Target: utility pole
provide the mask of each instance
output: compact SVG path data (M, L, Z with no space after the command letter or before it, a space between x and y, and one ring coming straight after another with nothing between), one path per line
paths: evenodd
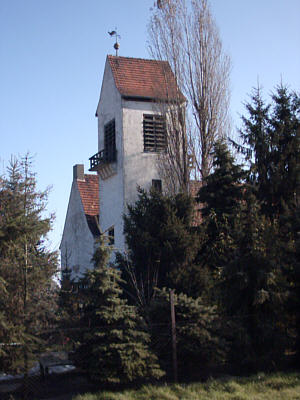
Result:
M174 382L177 382L178 378L177 359L177 352L176 331L176 322L175 317L174 296L174 290L170 290L170 299L171 319L171 324L172 344L172 349L173 369L173 376Z

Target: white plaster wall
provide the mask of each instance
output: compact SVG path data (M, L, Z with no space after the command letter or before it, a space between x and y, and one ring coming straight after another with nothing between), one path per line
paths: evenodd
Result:
M87 268L92 268L93 266L91 261L94 251L94 238L88 226L80 196L76 181L73 181L71 191L62 239L60 248L61 250L61 263L62 269L67 266L72 269L71 278L75 280L83 274ZM77 272L73 271L74 266L79 266L79 271Z
M107 59L103 79L100 97L97 109L98 123L98 151L104 149L104 125L114 118L116 130L117 163L116 174L106 179L100 179L99 183L100 215L100 227L102 232L106 232L110 227L114 226L115 232L115 250L120 251L125 251L125 241L123 231L123 214L126 213L127 204L131 204L137 200L137 185L149 190L152 184L152 179L161 179L157 169L157 155L154 153L143 153L143 114L148 113L158 114L159 107L153 103L129 101L122 100L121 96L116 87L111 69Z
M157 108L154 103L127 101L123 101L123 109L124 153L124 176L125 198L125 205L130 204L136 201L137 197L137 185L147 190L151 189L152 179L161 179L157 167L157 153L144 153L143 126L143 114L158 114Z
M122 216L124 211L124 194L123 159L123 139L122 135L123 127L121 100L120 94L116 88L110 66L108 60L106 62L102 85L99 103L97 108L98 124L98 151L104 149L104 125L113 119L115 119L117 157L116 170L116 174L106 179L99 179L100 218L99 219L101 232L106 232L110 227L114 226L115 232L115 248L119 251L124 251L123 222Z

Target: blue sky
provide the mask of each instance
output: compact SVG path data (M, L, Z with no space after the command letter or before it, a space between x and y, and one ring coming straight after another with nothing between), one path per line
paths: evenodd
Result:
M59 248L72 180L72 166L77 163L85 163L85 170L89 167L88 158L97 152L97 122L95 116L106 55L113 54L113 40L107 32L117 27L121 37L119 55L133 57L149 58L147 47L147 25L154 0L0 0L0 176L12 155L23 155L28 151L35 156L34 168L37 173L38 184L41 190L52 184L52 189L49 199L48 212L56 212L56 221L50 237L52 248ZM232 62L231 85L231 114L234 126L239 124L239 116L244 112L243 103L259 79L267 97L281 80L295 90L300 91L300 0L211 0L212 12L219 28L224 48L230 54Z

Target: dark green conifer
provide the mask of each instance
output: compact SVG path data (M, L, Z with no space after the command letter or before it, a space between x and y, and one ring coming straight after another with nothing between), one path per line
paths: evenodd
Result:
M299 173L300 155L300 97L295 93L289 91L287 87L281 84L277 87L275 92L272 96L273 104L273 108L270 120L271 145L270 154L271 161L270 170L270 208L273 214L277 216L285 212L286 207L294 209L297 193L297 174Z
M240 147L241 151L246 155L246 159L250 164L249 182L252 184L257 197L261 204L262 213L272 218L277 218L284 210L285 204L289 206L295 201L296 191L297 171L299 168L299 160L300 144L299 140L300 130L300 97L294 92L289 91L286 86L279 85L272 97L272 103L266 105L262 98L261 89L255 89L250 101L246 106L248 113L248 117L242 117L244 127L239 131L245 147Z
M230 258L220 271L220 290L224 311L233 324L235 330L240 333L232 335L232 344L231 353L233 363L254 368L266 368L270 365L276 365L282 356L286 345L286 333L284 327L285 317L284 313L285 301L287 294L287 286L281 268L278 238L278 226L260 214L259 204L254 195L247 192L241 210L237 216L235 228L228 237L231 250Z
M0 308L1 322L0 339L1 345L0 369L7 371L14 371L21 367L27 371L31 354L38 351L39 335L41 330L49 327L53 322L56 310L55 285L51 278L56 271L57 263L57 254L46 249L45 240L46 236L51 227L52 217L46 218L44 214L47 199L48 191L41 192L37 190L36 178L33 172L30 158L27 154L22 160L12 160L7 176L1 180L0 191L0 288L2 292L0 299Z
M227 350L227 344L224 338L221 330L220 317L216 306L210 305L200 297L195 299L184 294L174 294L174 301L176 320L176 328L178 371L180 379L186 379L199 378L210 368L225 360ZM172 342L171 325L170 294L168 289L156 290L156 296L152 299L149 310L149 324L152 336L152 340L159 357L160 361L171 376L172 372Z
M239 165L236 165L233 157L230 153L225 142L223 141L219 141L214 144L213 159L213 172L205 178L203 185L200 189L197 198L198 202L202 203L201 210L203 218L207 217L213 211L217 218L218 219L223 218L230 221L234 218L242 200L244 188L242 185L245 178L246 174Z
M244 194L246 189L244 181L246 174L240 166L236 164L233 157L224 142L219 141L214 145L213 171L205 180L199 191L197 199L204 220L199 228L202 237L201 246L199 250L198 261L216 272L227 264L231 258L234 245L230 239L232 231L235 227L236 223L236 217L239 212ZM217 281L218 274L215 277Z
M117 262L127 283L126 290L135 300L143 308L149 304L153 295L155 287L161 288L165 286L172 287L190 294L197 284L192 273L194 260L198 246L198 238L191 228L194 204L194 200L185 194L180 194L173 196L166 196L156 191L147 192L139 189L138 199L136 203L128 207L128 213L124 217L124 230L128 251L127 256L118 254Z
M81 284L85 287L83 295L83 311L81 325L84 329L81 340L81 344L76 353L76 359L78 364L87 371L92 380L106 384L123 384L160 378L163 374L158 364L157 358L150 349L150 336L146 331L144 322L137 312L136 308L127 304L126 300L122 298L122 294L120 274L118 270L107 265L110 251L103 241L95 252L94 259L95 268L85 274Z

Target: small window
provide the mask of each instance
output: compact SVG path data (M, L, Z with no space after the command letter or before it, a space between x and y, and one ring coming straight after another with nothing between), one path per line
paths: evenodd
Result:
M104 147L105 155L104 153L105 159L108 163L109 162L115 161L116 153L116 147L115 126L115 120L113 119L104 126Z
M152 188L158 192L161 193L162 191L162 181L158 179L153 179L152 182Z
M143 119L143 124L144 146L144 152L161 152L165 151L166 147L166 128L165 117L160 115L148 114L144 114Z
M114 227L110 228L108 231L108 235L109 245L114 245L115 241L114 232Z

